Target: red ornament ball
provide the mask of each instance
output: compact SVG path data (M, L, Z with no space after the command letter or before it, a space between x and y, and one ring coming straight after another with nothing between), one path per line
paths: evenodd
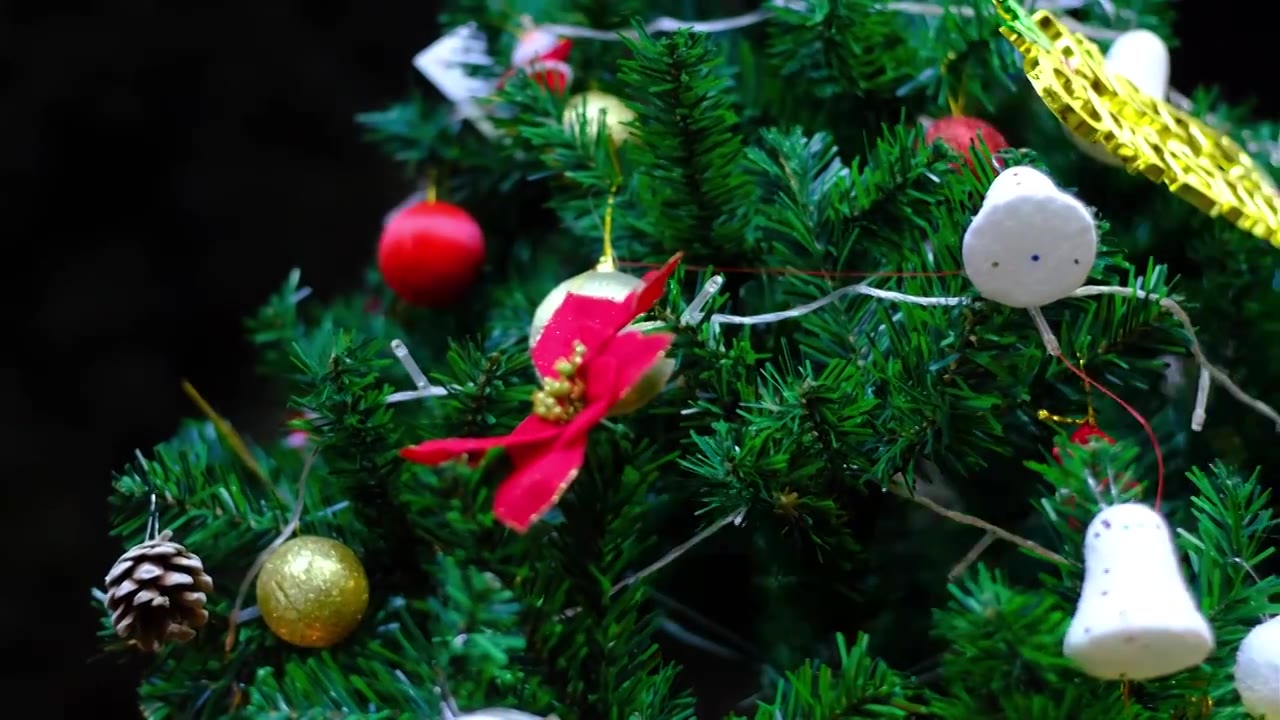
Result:
M426 307L442 307L455 301L476 281L485 259L485 244L482 230L474 218L463 209L449 203L426 201L412 204L396 212L384 225L377 251L377 264L385 282L399 298L412 305Z
M1082 446L1087 446L1096 440L1107 444L1114 445L1116 441L1096 425L1089 422L1084 422L1068 437L1071 443ZM1055 447L1051 454L1060 465L1063 461L1059 449Z
M1003 135L990 124L980 119L962 116L950 116L935 120L926 128L925 141L931 144L941 139L948 147L965 157L970 170L974 171L974 156L981 156L982 152L978 140L979 136L991 155L1010 147ZM998 169L1002 169L1000 159L988 156Z
M1076 429L1070 436L1070 443L1085 447L1094 442L1099 442L1113 445L1117 442L1094 424L1087 422ZM1068 508L1073 508L1076 504L1075 498L1068 493L1063 499L1062 504ZM1127 492L1139 488L1140 484L1133 480L1130 480L1124 484L1122 489ZM1110 484L1110 478L1104 478L1099 479L1097 489L1104 492ZM1081 524L1074 518L1070 518L1067 523L1072 530L1081 530ZM1051 453L1060 465L1063 461L1062 454L1056 446Z

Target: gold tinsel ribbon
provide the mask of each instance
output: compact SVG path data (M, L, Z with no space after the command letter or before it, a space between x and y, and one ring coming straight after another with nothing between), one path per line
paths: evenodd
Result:
M1031 15L1013 0L992 0L1003 21L1000 31L1024 57L1024 73L1043 102L1068 130L1082 140L1102 146L1131 172L1168 186L1169 190L1211 217L1222 218L1280 249L1280 194L1272 180L1232 138L1163 100L1148 96L1123 77L1107 72L1100 47L1083 35L1071 31L1046 9Z

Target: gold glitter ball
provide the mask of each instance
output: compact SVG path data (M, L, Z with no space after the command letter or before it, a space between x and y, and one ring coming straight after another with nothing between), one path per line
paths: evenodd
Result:
M316 536L300 536L287 542L272 553L261 569L256 582L257 603L264 621L273 633L288 643L304 648L325 648L340 642L356 629L367 610L369 599L369 583L361 562L350 548L333 539Z

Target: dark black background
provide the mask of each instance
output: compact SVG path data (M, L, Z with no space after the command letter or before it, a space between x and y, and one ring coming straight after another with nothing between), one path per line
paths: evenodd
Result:
M13 717L136 717L131 670L114 661L93 661L98 617L88 597L119 550L107 537L105 501L111 471L170 434L178 417L193 413L177 384L185 376L244 429L276 421L280 402L252 372L240 325L295 264L304 267L306 282L323 295L353 284L368 259L384 212L401 199L410 185L399 169L361 141L351 116L382 106L420 82L408 60L434 37L434 1L273 0L179 3L157 0L121 0L79 5L51 1L0 4L0 220L3 224L3 370L0 374L0 480L7 535L0 575L0 646L11 670L1 672L0 708ZM1253 69L1267 57L1268 26L1219 12L1222 3L1183 2L1182 46L1175 54L1175 86L1217 81L1234 100L1262 93L1270 84L1269 72ZM1275 96L1260 98L1275 115Z

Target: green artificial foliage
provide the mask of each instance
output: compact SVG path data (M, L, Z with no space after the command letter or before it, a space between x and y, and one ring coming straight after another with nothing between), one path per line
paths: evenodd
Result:
M364 133L412 176L433 178L439 198L466 208L484 228L488 252L482 276L453 307L429 309L400 303L371 266L359 291L337 298L312 298L296 270L247 326L266 383L285 386L280 432L239 440L222 419L191 419L115 477L113 541L123 550L143 540L153 494L160 526L200 557L217 586L206 604L212 618L189 644L170 644L155 656L138 694L147 718L462 718L490 707L529 715L476 714L475 720L556 716L561 720L872 720L1137 720L1248 717L1233 686L1234 653L1249 629L1280 608L1274 549L1279 528L1268 470L1280 463L1275 425L1215 386L1203 432L1190 430L1198 369L1180 323L1137 294L1063 300L1043 308L1064 358L1048 354L1029 313L990 302L922 306L849 292L809 313L750 324L712 321L711 314L758 315L798 308L855 283L913 296L976 298L961 270L961 240L998 169L980 158L972 171L952 147L926 142L922 120L958 107L997 126L1013 147L998 153L1003 165L1032 165L1096 210L1101 246L1089 281L1176 298L1193 315L1204 351L1251 396L1280 403L1280 313L1275 313L1280 253L1222 219L1208 217L1155 182L1098 164L1078 150L1030 87L993 4L979 0L934 5L826 0L778 3L605 0L445 0L441 29L475 21L497 63L475 73L502 77L523 20L617 31L573 40L574 87L614 93L637 113L620 147L563 111L567 101L518 71L480 100L499 138L479 132L423 81L404 102L359 116ZM662 393L634 414L608 418L591 432L584 465L558 503L524 535L506 529L493 514L495 492L514 465L503 451L428 468L402 460L399 449L431 438L504 436L527 416L537 383L527 337L534 308L553 287L598 262L606 226L623 270L638 273L683 251L683 262L649 316L674 334L675 374ZM1156 501L1157 454L1135 415L1072 372L1069 362L1134 408L1158 438L1166 474L1159 508L1175 531L1189 586L1215 631L1218 646L1203 666L1125 686L1088 677L1063 655L1062 640L1081 589L1082 531L1104 504ZM276 638L254 612L253 562L299 510L298 533L340 539L361 557L371 584L369 611L352 636L327 649L297 649ZM1266 171L1280 167L1280 127L1204 88L1188 90L1193 114L1230 131ZM1170 0L1117 0L1070 11L1076 21L1108 31L1147 26L1175 47ZM756 11L761 21L721 32L651 27L661 15L700 20ZM436 390L420 400L387 402L414 385L390 348L399 339ZM1043 415L1093 419L1117 443L1072 444L1072 425ZM717 274L724 282L701 315L688 313L694 295ZM964 563L984 534L966 516L1007 534ZM240 584L248 588L231 650L226 641ZM103 615L103 644L131 653Z

